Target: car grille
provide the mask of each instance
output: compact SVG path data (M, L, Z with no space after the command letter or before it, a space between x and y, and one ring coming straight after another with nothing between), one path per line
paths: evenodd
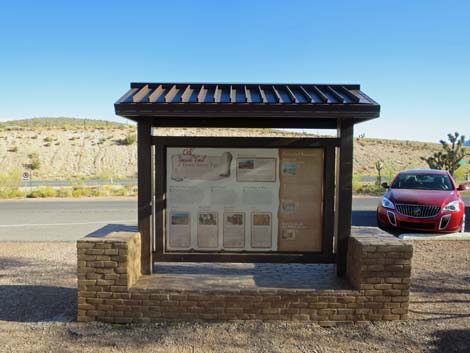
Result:
M430 230L434 229L435 225L432 223L417 223L401 221L400 224L401 226L409 228L418 229L423 229Z
M401 214L407 216L421 218L433 217L439 214L440 210L439 206L420 205L408 204L396 204L397 211Z

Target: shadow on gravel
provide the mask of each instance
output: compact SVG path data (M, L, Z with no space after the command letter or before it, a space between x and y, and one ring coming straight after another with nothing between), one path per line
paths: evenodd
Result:
M352 225L355 226L364 226L375 227L377 226L377 222L376 211L374 210L366 210L354 211L353 209L352 214Z
M470 278L467 274L461 275L454 275L450 273L439 271L430 272L421 274L413 280L411 286L411 291L417 293L444 293L448 294L452 293L457 294L470 294Z
M0 321L31 322L47 322L56 321L63 322L75 320L77 303L77 288L71 288L35 285L0 285Z
M30 261L22 259L21 260L17 259L7 258L0 257L0 270L11 269L28 266L32 263ZM0 274L0 278L2 276L1 272Z
M462 329L460 330L445 330L437 331L433 334L436 338L436 348L432 352L440 353L445 352L453 353L451 352L469 352L470 342L470 329Z

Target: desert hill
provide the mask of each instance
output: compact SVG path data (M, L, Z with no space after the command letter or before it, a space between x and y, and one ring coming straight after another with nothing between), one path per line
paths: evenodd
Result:
M0 164L2 173L31 168L34 179L68 179L80 177L93 178L119 178L136 177L137 157L135 138L135 126L96 120L61 118L42 118L0 123ZM439 148L440 144L364 138L356 138L354 142L354 175L376 175L375 163L380 160L385 164L381 174L386 176L402 169L427 167L420 157L430 155ZM245 129L158 129L158 134L172 135L239 136L309 136L305 134L267 129Z

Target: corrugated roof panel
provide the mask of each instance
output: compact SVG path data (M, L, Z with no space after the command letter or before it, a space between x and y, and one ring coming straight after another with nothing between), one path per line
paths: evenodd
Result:
M295 103L289 95L289 94L286 87L287 86L279 85L274 86L274 87L277 91L279 95L282 102L287 104L290 103Z
M247 102L247 98L245 92L245 86L237 85L232 85L231 88L232 92L231 97L232 95L234 99L231 99L231 102L236 103L243 103Z
M251 98L251 103L262 103L263 101L263 100L260 93L259 87L255 86L250 86L249 89L250 94Z
M266 98L266 103L278 103L278 100L273 90L272 86L260 86L261 90L263 91Z
M221 93L220 98L220 103L229 103L231 102L230 97L231 96L230 91L230 86L226 85L221 85L223 86L220 86Z
M267 121L282 120L277 126L305 126L302 119L307 119L312 124L321 128L336 128L336 119L354 119L355 123L376 118L380 115L380 105L365 94L357 84L331 84L233 83L144 83L131 83L131 88L115 104L116 114L139 121L145 117L153 117L163 119L161 123L169 126L174 123L164 119L183 119L179 124L183 126L194 124L201 126L221 126L225 124L233 126L266 126ZM318 125L311 119L319 119ZM219 120L230 117L230 121ZM286 122L290 118L297 119L290 122ZM260 118L259 124L253 121Z
M210 85L205 88L207 88L204 100L203 102L206 103L214 103L215 101L215 91L216 87L212 85Z
M328 88L327 86L317 86L316 88L326 97L328 101L327 103L336 104L334 103L339 103L339 101L337 99Z
M288 87L294 95L299 103L305 103L309 102L309 101L305 95L298 86L289 86Z
M304 89L312 99L314 101L311 103L327 103L328 100L327 97L325 97L323 93L318 90L315 86L302 86Z
M164 102L164 97L166 93L166 89L163 85L159 85L150 95L148 101L148 102L152 103L159 102Z

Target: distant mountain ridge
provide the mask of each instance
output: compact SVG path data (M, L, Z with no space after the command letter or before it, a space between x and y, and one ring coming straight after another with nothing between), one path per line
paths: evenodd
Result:
M104 120L100 120L81 118L57 117L39 117L37 118L23 119L0 122L0 127L6 128L8 127L35 128L56 127L54 128L73 127L119 127L125 125L121 123L112 121Z

